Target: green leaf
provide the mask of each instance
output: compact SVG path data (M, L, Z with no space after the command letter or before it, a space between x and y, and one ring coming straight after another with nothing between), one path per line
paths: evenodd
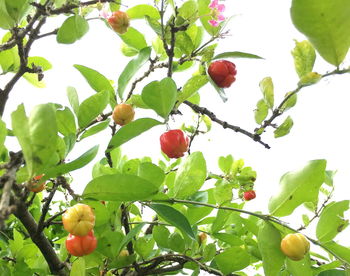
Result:
M216 27L214 27L207 22L213 18L210 16L211 10L209 7L209 5L211 1L209 0L197 0L198 4L198 14L202 25L206 31L208 33L212 36L216 35L220 30L221 28L220 26Z
M168 223L174 226L180 230L190 238L194 240L196 240L195 235L186 217L181 213L172 207L168 206L169 205L157 204L152 204L148 206L151 208L161 217Z
M233 234L223 233L215 233L211 235L213 236L213 237L222 241L232 246L240 246L244 244L244 242L237 236Z
M118 92L120 99L123 99L123 94L130 80L134 77L137 72L148 60L150 56L151 52L151 47L146 47L140 51L138 56L134 59L129 62L120 75L118 81Z
M139 51L132 47L129 47L129 46L122 42L121 45L120 49L121 49L122 54L128 57L131 57L137 55Z
M28 0L15 0L17 1L9 0L5 0L6 4L6 9L11 18L15 20L16 23L20 24L22 20L28 13L31 7Z
M21 145L26 163L29 176L33 176L37 173L41 173L43 169L53 166L59 161L59 157L57 151L58 140L56 118L55 114L56 112L52 104L42 104L35 107L32 111L29 118L26 117L24 106L20 105L17 110L12 113L12 125L13 131ZM50 140L50 144L46 142Z
M85 271L86 273L85 259L83 258L78 258L73 262L72 267L70 272L70 276L84 276L86 275Z
M333 241L329 241L331 242L322 243L323 247L327 248L328 250L332 251L332 254L334 254L336 258L345 263L348 265L350 265L350 248L343 246Z
M95 157L97 155L99 146L96 145L90 149L73 161L66 163L61 164L54 167L49 168L45 173L45 175L43 178L43 180L62 175L75 170L79 169L83 167L92 161Z
M296 207L305 202L312 202L316 203L318 198L319 188L324 183L326 164L326 160L314 160L308 162L304 167L297 171L289 172L282 176L280 183L280 188L277 194L270 199L269 204L269 210L271 214L280 217L290 215Z
M17 46L14 47L8 50L1 51L0 54L0 64L3 72L13 72L17 71L20 65L20 59L18 53ZM3 38L2 42L5 43L5 42Z
M344 230L348 225L348 221L344 219L344 212L348 210L350 202L349 200L345 200L338 202L333 202L327 205L323 210L318 221L316 231L316 235L319 241L323 242L327 242L333 240L337 234Z
M147 45L147 44L143 34L141 33L137 30L132 27L129 27L127 32L123 34L118 34L125 44L138 50L140 50L148 46Z
M170 249L176 252L182 253L185 249L185 241L183 237L177 232L173 232L168 238L169 238L168 244L169 244Z
M144 162L143 164L142 162L138 168L138 172L137 175L142 178L147 180L153 184L155 186L159 187L162 185L165 178L165 174L163 170L161 168L154 164L150 162Z
M189 35L185 32L181 31L183 32L177 32L176 34L175 41L175 46L181 50L184 54L189 55L191 54L195 47L194 46L192 40Z
M84 132L82 134L79 139L80 139L80 142L83 139L93 135L101 131L102 131L107 128L110 122L110 121L109 117L108 119L102 122L95 125L88 129Z
M196 192L201 188L205 181L207 174L206 162L201 152L195 152L190 155L186 157L186 159L182 162L178 168L175 180L174 189L172 192L176 198L186 198L190 196Z
M58 43L67 44L71 44L83 37L88 31L89 29L89 25L86 19L79 15L73 15L65 20L62 25L59 29L57 33L57 37L56 38Z
M38 88L45 88L46 86L45 82L41 80L42 81L39 81L38 76L38 74L32 73L25 73L23 76L23 78L27 80L29 83Z
M110 81L103 75L97 71L91 68L81 65L77 65L77 64L73 66L81 73L88 83L92 89L94 89L96 92L100 92L106 90L109 92L109 102L112 108L116 105L115 94L114 88L112 86Z
M178 10L178 15L176 16L180 17L179 16L185 19L186 20L190 21L191 24L196 18L197 20L198 12L198 6L195 0L189 0L185 2L184 3Z
M294 276L313 276L314 274L312 269L311 268L311 264L309 254L307 254L302 260L298 261L294 261L288 258L286 258L286 267L289 272Z
M139 4L141 5L132 6L134 7L128 9L126 12L128 15L130 19L142 19L146 16L147 16L154 19L160 19L160 15L157 9L154 7L150 5L144 4Z
M312 70L315 62L316 56L316 54L314 49L310 42L306 40L299 42L295 40L296 45L292 52L292 53L294 60L295 69L299 77L300 78L306 74L313 71Z
M291 15L293 23L297 29L305 35L324 59L328 62L336 66L340 65L344 59L350 46L350 6L348 0L338 0L334 1L322 0L292 0Z
M138 237L134 243L135 250L143 259L147 259L151 254L152 253L155 242L155 240L151 238L149 237L151 236L145 236L143 237Z
M285 257L281 251L280 248L281 241L281 237L280 233L271 223L267 222L263 222L263 223L260 227L258 237L258 242L259 250L262 256L262 260L265 276L271 276L278 275L278 273L281 269L284 263Z
M259 59L265 59L261 57L260 56L248 53L236 51L232 51L234 52L225 52L217 55L212 58L212 60L220 59L233 58L242 58Z
M298 83L299 86L307 86L315 84L321 80L323 76L315 72L310 72L305 75L301 77L300 81Z
M225 156L227 157L221 156L219 157L218 162L219 167L225 174L229 174L231 170L232 165L234 160L232 154Z
M125 102L128 104L134 105L133 106L138 108L149 109L149 108L143 101L141 95L134 94Z
M79 100L77 92L75 88L73 87L67 87L67 96L70 104L75 114L77 115L79 110Z
M175 104L177 95L177 90L176 83L171 78L167 77L160 81L154 81L150 83L143 88L141 96L144 103L152 109L159 115L165 119L166 119L173 108Z
M244 269L246 267L250 264L250 257L246 250L245 250L240 247L236 246L225 250L225 251L215 256L214 260L221 271L226 275L232 272Z
M119 253L124 247L125 246L142 230L142 228L145 224L146 223L143 223L139 224L133 228L131 230L123 239L121 243L118 246L116 251L118 255Z
M84 190L83 195L86 198L93 198L98 200L115 201L130 201L145 200L158 193L158 188L148 181L135 175L127 174L112 174L110 175L104 175L96 178L89 182Z
M158 20L148 17L150 16L145 16L145 19L148 24L158 36L161 36L162 32L161 24L160 24Z
M163 124L162 123L156 120L149 118L142 118L131 122L126 125L125 125L117 131L110 141L108 147L107 152L121 145L134 138L153 127L159 125Z
M7 130L5 122L3 122L3 119L2 121L0 117L0 148L2 148L4 144L7 134Z
M208 79L206 75L197 75L192 77L191 77L184 85L181 93L179 93L178 98L178 105L192 96L202 87L207 83L208 83Z
M289 115L284 121L274 132L274 137L277 138L287 135L290 131L293 126L293 121L291 117Z
M36 56L32 56L34 57L28 57L28 61L27 63L29 68L33 68L33 64L36 67L42 67L40 68L44 71L50 70L52 68L52 64L49 61L42 57Z
M215 232L219 232L222 229L226 222L229 218L232 212L228 210L219 209L216 216L214 221L213 222L211 226L211 231L215 233Z
M316 275L320 276L347 276L347 272L343 270L331 269L333 270L329 270L323 271L320 273ZM338 264L337 268L339 266Z
M154 239L159 247L168 248L169 248L168 242L170 234L169 230L164 226L158 225L159 226L154 226L152 233Z
M107 90L98 93L91 96L82 102L79 108L78 115L78 120L79 128L83 129L84 128L88 126L90 122L96 118L106 107L108 103L109 94Z
M57 127L59 132L65 136L67 136L70 134L75 134L76 132L75 118L71 110L67 107L66 107L62 110L57 110L56 113Z
M9 14L6 7L6 1L4 0L0 0L0 28L3 29L7 30L12 28L15 24L15 21Z
M288 98L286 102L282 105L281 110L282 111L284 112L285 111L295 106L295 105L297 101L297 95L295 92L293 95ZM292 92L288 92L285 94L285 98L289 96Z
M266 103L270 109L273 109L274 103L274 86L271 77L265 77L259 84L259 85L264 97L264 99Z
M262 99L257 102L257 107L254 111L255 120L257 124L261 124L264 121L268 114L269 107L266 103L264 99Z

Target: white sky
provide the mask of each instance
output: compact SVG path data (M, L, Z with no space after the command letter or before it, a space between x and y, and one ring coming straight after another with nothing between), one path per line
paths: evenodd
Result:
M213 124L213 130L207 135L194 140L192 151L201 150L205 154L210 172L219 172L216 164L219 156L231 154L237 159L241 158L258 173L255 189L258 197L245 205L249 210L267 212L267 201L277 190L280 177L286 172L302 166L309 160L324 158L328 160L327 169L338 170L335 180L335 200L349 199L350 157L348 129L350 75L328 77L312 87L305 88L299 93L297 105L287 113L294 119L294 127L289 135L275 140L271 130L261 138L273 148L268 150L242 135ZM209 84L201 90L201 106L205 106L223 120L251 131L256 127L253 111L258 100L263 97L259 89L259 81L266 76L272 76L275 85L276 105L282 100L286 92L295 89L298 79L290 52L294 46L293 38L300 41L306 39L292 25L289 14L290 1L270 0L225 0L226 16L236 15L229 24L230 36L219 44L216 53L228 51L242 51L262 56L266 60L232 59L238 68L237 81L226 91L229 99L224 105ZM67 105L66 86L73 86L77 88L81 101L94 93L77 70L73 68L73 64L80 64L93 68L116 82L128 60L119 53L121 39L100 21L90 21L90 32L74 45L57 45L53 36L37 41L32 48L31 56L39 55L48 59L53 65L53 69L44 74L47 88L43 89L34 88L23 79L15 86L5 111L4 120L9 124L10 113L19 104L24 102L28 113L31 108L38 103L55 102ZM121 148L131 158L146 156L154 157L155 163L160 157L159 135L165 131L165 125L154 129L128 143ZM73 159L97 143L101 143L99 157L103 157L103 150L110 139L110 133L108 129L104 133L82 141L68 158ZM91 179L90 174L92 164L87 167L85 172L74 173L73 189L80 192ZM314 70L321 74L335 69L318 56ZM158 80L165 77L165 72L161 70L153 74L134 91L140 92L143 86L153 80ZM133 21L132 25L141 31L145 31L149 44L154 35L139 21ZM179 87L189 78L189 73L175 74ZM172 129L181 126L182 118L176 115L175 122L169 122ZM146 115L156 117L153 112L145 112L136 110L136 119ZM48 20L51 25L46 31L50 31L55 28L59 18ZM188 108L181 108L190 115L183 118L189 124L191 116ZM345 234L337 236L343 245L350 245L345 243ZM5 82L3 76L0 80L0 87L4 86ZM11 150L12 139L8 139L7 144ZM349 54L345 65L349 66ZM134 0L135 4L146 1ZM142 75L142 69L136 77ZM293 224L297 229L300 224Z

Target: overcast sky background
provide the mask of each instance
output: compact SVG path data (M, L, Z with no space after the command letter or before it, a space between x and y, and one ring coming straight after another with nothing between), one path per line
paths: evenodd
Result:
M209 134L196 138L191 151L202 150L207 160L208 169L212 172L218 172L217 161L219 156L230 154L236 159L243 158L246 164L256 170L258 175L255 188L258 197L245 205L252 211L267 212L268 199L277 191L280 177L286 172L304 166L307 161L315 159L328 159L327 169L338 170L335 180L336 189L334 198L338 200L349 199L350 164L349 133L349 95L350 79L349 74L329 77L311 87L302 89L298 97L298 104L286 114L291 116L295 123L290 135L274 140L272 128L261 138L271 146L269 150L242 135L213 124L213 129ZM226 92L229 99L224 105L210 84L201 89L201 105L212 111L221 119L252 132L256 126L253 111L258 100L262 98L258 83L265 77L272 76L275 88L275 104L280 103L286 93L295 89L298 79L290 52L295 46L294 39L300 41L306 39L293 26L289 16L290 1L270 0L225 0L226 16L236 15L227 26L231 34L220 42L216 52L241 51L259 55L266 59L262 60L236 59L232 60L237 66L237 81ZM116 82L120 73L130 59L122 56L119 50L121 42L117 34L107 28L103 22L93 19L90 23L90 31L79 41L72 45L57 45L54 35L38 41L32 47L31 56L43 56L52 63L53 69L45 73L46 88L42 89L35 88L22 79L11 93L5 112L4 119L10 126L10 112L14 110L18 104L24 102L28 114L33 106L40 103L53 102L69 105L66 95L66 86L73 86L78 90L80 102L94 93L77 70L73 68L73 64L80 64L93 68ZM166 126L160 126L133 140L121 148L131 158L151 156L156 164L160 156L159 136L166 130ZM106 129L103 133L83 140L69 156L71 160L97 143L101 144L98 157L83 172L73 173L74 181L71 186L79 193L91 179L90 174L92 165L101 158L110 138L110 131ZM170 128L180 127L183 121L189 123L192 115L189 109L183 107L179 109L190 115L181 117L174 117L175 121L170 120ZM322 74L335 69L318 56L313 70ZM139 93L146 84L154 80L160 80L166 76L165 71L158 70L138 86L135 92ZM145 33L149 43L155 37L143 21L132 21L132 26ZM179 86L183 85L193 71L173 75ZM56 28L64 17L49 19L45 31L50 31ZM147 116L156 117L154 112L136 110L136 118ZM343 245L350 245L349 238L342 234L337 237ZM14 139L8 139L6 143L9 149L13 150ZM0 87L4 86L6 78L1 77ZM350 60L348 56L344 66L349 66ZM132 5L146 2L134 0ZM143 75L142 70L135 77ZM300 223L291 226L298 228Z

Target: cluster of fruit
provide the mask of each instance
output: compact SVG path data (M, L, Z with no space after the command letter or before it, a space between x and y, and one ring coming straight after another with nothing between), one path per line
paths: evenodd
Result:
M66 246L67 250L71 255L76 256L82 256L87 255L91 253L96 249L97 245L97 240L94 235L93 228L95 224L95 216L91 207L85 204L80 204L80 203L68 208L62 216L62 220L64 228L70 233L66 240Z

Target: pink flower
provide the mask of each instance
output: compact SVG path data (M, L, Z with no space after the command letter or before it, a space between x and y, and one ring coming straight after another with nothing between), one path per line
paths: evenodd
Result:
M222 12L223 13L225 9L225 5L223 4L219 4L219 0L212 0L212 1L209 6L210 10L211 8L211 12L210 14L212 18L212 19L208 21L212 26L216 27L220 24L218 23L225 20L224 14L223 16Z

